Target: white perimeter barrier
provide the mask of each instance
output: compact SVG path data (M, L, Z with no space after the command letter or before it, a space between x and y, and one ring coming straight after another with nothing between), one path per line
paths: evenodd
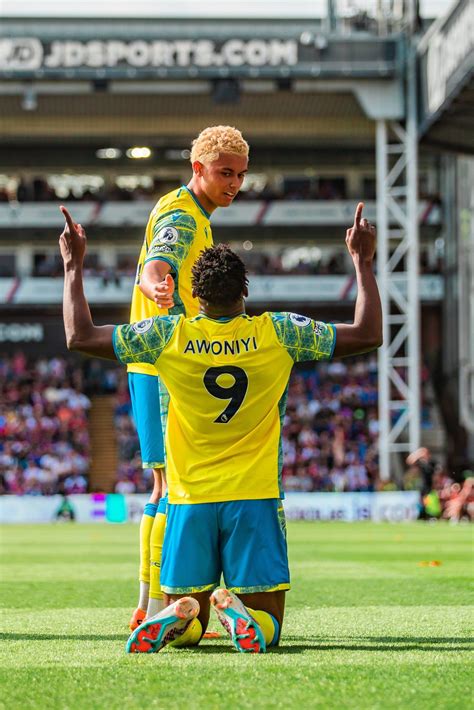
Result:
M63 496L57 495L48 497L8 496L0 496L0 523L47 523L69 517L80 523L111 523L139 522L145 504L148 500L148 495L94 494ZM396 522L416 520L418 516L420 495L417 491L397 491L374 493L287 493L284 503L287 520L341 520L351 522L361 520L385 521Z

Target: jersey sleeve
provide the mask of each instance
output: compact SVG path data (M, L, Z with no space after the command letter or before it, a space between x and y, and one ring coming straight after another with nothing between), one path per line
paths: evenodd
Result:
M336 327L332 324L313 320L308 317L292 313L281 312L270 314L277 337L281 344L287 351L294 362L317 360L328 360L332 358L336 342Z
M151 224L151 241L145 259L145 263L154 260L162 260L170 264L172 271L178 273L183 262L188 254L196 234L197 227L195 219L189 214L180 209L164 214L157 213Z
M123 364L140 363L155 364L170 340L175 330L180 316L163 316L150 318L134 323L117 326L113 333L113 345L117 360Z

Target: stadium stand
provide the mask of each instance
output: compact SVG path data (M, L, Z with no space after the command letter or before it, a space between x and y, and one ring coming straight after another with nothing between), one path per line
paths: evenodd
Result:
M404 482L392 480L383 484L379 481L377 450L378 425L377 412L377 362L374 354L345 362L319 363L315 366L295 369L290 381L287 410L282 429L283 455L282 479L284 491L369 491L402 488ZM153 486L152 470L141 471L138 440L131 413L131 405L125 375L122 371L118 380L114 418L119 457L115 490L122 493L149 492ZM423 427L428 430L433 427L431 408L425 404L423 408Z
M120 185L120 180L106 187L104 178L100 176L92 176L92 181L66 175L52 178L47 176L29 177L0 175L0 202L24 203L31 202L48 202L66 199L72 201L137 201L148 200L167 191L166 183L155 176L149 176L145 185L140 185L139 189L126 189ZM282 178L278 180L260 182L243 191L238 199L243 200L262 199L266 201L279 200L345 200L347 191L344 177L333 177L303 178ZM364 198L370 198L370 192L368 188ZM136 181L141 182L137 175Z
M88 233L87 292L93 309L102 322L127 318L131 287L144 228L155 199L189 178L189 144L197 128L216 115L237 125L251 142L251 163L244 190L234 204L212 216L214 236L242 254L250 271L249 313L271 308L345 320L351 317L356 288L342 240L358 199L365 200L365 215L389 241L378 279L383 282L384 266L391 274L385 289L391 321L383 352L390 351L400 395L381 402L390 389L388 370L379 359L381 388L379 420L395 426L401 411L412 413L382 450L389 452L394 478L402 481L404 459L418 437L419 421L407 421L421 410L422 444L442 448L456 475L466 468L472 448L472 417L465 394L471 392L470 338L457 324L469 321L468 288L458 289L457 272L469 283L470 246L465 234L472 159L441 151L450 147L456 154L472 152L472 142L455 124L471 111L468 54L463 60L458 96L438 67L438 46L456 47L456 18L468 12L468 2L460 0L441 26L432 26L438 40L431 46L429 32L418 49L418 124L410 125L410 140L401 140L407 128L403 92L406 83L404 33L413 19L404 12L391 20L353 11L336 18L329 34L326 26L300 21L286 25L245 21L246 33L262 42L273 34L294 46L294 55L253 65L251 53L230 71L228 84L238 90L231 96L219 94L221 68L212 66L132 67L130 57L115 67L87 65L88 40L99 34L105 48L115 37L108 26L97 28L86 20L74 20L85 64L74 68L57 65L58 85L51 95L50 68L43 64L39 74L11 66L5 76L5 124L0 181L0 300L2 307L0 334L11 357L16 344L39 345L49 358L61 344L52 324L60 312L61 292L57 237L63 222L57 206L63 200ZM343 376L328 370L321 385L314 373L299 373L293 380L285 431L285 485L305 486L377 487L375 444L377 440L375 403L360 403L353 392L324 422L321 412L299 425L292 419L294 411L309 409L321 395L331 403L358 378L372 397L374 372L354 373L351 363ZM146 489L150 481L135 472L136 440L121 387L116 415L120 490ZM298 459L321 448L325 462L319 466L332 471L330 442L335 432L349 447L341 465L359 466L364 450L369 456L368 470L351 472L350 481L312 472ZM45 58L51 54L50 37L62 28L56 19L45 26L32 20L6 22L3 35L36 37ZM131 31L144 42L180 40L180 26L161 20L145 26L132 20L121 28L126 38ZM420 389L412 373L419 373L419 351L430 368L422 405L386 413ZM208 21L195 23L196 37L207 39L210 31L232 41L234 27ZM127 154L139 136L150 157L138 162ZM390 163L391 193L380 189L389 183L380 168L403 151L398 169ZM410 341L417 313L421 310L420 349ZM159 70L156 93L144 89ZM418 200L408 212L408 197L418 192ZM419 259L408 259L419 244ZM393 430L382 426L380 440ZM422 30L418 17L410 31ZM406 287L416 276L417 290ZM417 142L416 157L407 150ZM403 165L417 167L409 176ZM46 353L50 334L54 343ZM109 401L104 411L117 407Z
M80 363L70 357L28 359L20 349L12 355L0 357L0 390L2 405L0 416L0 494L33 496L82 493L93 490L112 490L121 494L150 492L153 486L152 470L141 468L138 439L132 417L126 374L122 368L93 361ZM374 354L345 362L338 361L297 368L290 381L287 412L283 424L283 487L286 492L367 492L381 490L418 490L425 496L424 517L473 518L474 494L471 471L464 471L464 481L457 482L431 453L428 463L412 460L398 480L380 481L378 468L377 363ZM108 478L109 486L100 486L101 476L93 475L94 439L91 423L95 407L113 397L113 425L118 462ZM427 396L423 404L422 427L428 433L434 431L437 414L435 403ZM426 392L430 393L430 383L426 369L422 376ZM104 439L102 434L94 447L101 449ZM107 420L106 427L109 434L111 424ZM428 497L433 490L437 497Z
M50 495L58 492L71 493L80 493L87 491L90 460L90 443L88 421L88 413L91 403L89 398L84 392L83 370L62 358L40 359L29 363L22 351L18 351L11 357L3 357L0 361L0 391L3 405L0 420L0 485L3 494Z

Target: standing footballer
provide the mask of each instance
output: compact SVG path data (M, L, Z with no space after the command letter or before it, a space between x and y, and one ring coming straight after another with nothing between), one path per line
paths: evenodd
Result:
M229 206L239 191L247 169L249 147L239 130L229 126L215 126L204 129L192 143L191 157L193 176L189 183L163 196L151 212L138 262L137 274L132 297L130 321L139 324L152 316L183 315L189 317L197 315L199 308L198 300L192 296L191 281L191 268L202 250L212 246L210 217L216 208ZM138 434L143 468L153 468L154 488L143 515L140 528L140 592L138 605L130 621L131 631L145 619L162 609L162 594L160 588L161 549L164 535L166 502L161 498L165 491L164 467L165 461L162 426L167 414L167 393L159 379L155 368L146 362L128 364L129 386L133 412Z

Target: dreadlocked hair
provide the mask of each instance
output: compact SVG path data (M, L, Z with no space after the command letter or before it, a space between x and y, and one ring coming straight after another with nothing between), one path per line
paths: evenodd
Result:
M192 287L197 296L210 303L220 306L227 306L233 304L241 298L248 283L246 267L239 256L231 250L227 244L219 244L202 251L192 268Z

